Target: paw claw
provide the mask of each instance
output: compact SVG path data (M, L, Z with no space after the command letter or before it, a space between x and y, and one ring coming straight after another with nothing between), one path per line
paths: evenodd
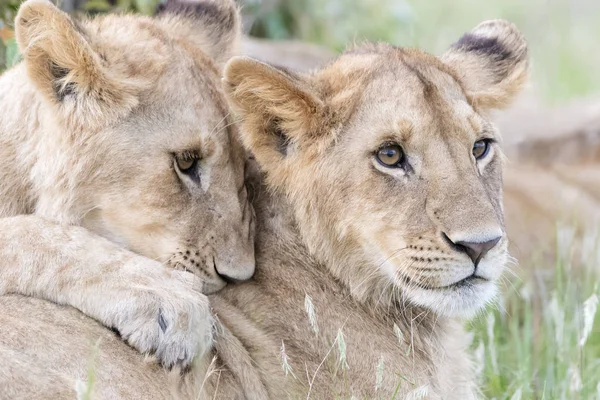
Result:
M158 319L158 323L163 333L165 333L167 328L167 324L165 320L163 315L162 310L159 310Z
M120 309L119 319L111 323L129 344L143 354L153 354L161 365L168 369L178 366L185 368L191 364L195 356L202 356L211 349L213 336L212 332L214 320L211 314L208 298L197 290L197 277L187 272L168 270L168 274L158 273L152 287L130 292L129 306L124 310ZM153 271L149 270L144 276L152 276Z

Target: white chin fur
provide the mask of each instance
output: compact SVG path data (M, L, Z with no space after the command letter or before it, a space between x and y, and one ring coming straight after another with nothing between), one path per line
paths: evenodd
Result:
M403 288L406 298L415 305L425 307L442 316L463 318L467 319L473 317L487 305L495 299L497 294L497 287L495 282L487 281L483 282L478 282L474 285L451 289L429 290L414 287L408 288Z

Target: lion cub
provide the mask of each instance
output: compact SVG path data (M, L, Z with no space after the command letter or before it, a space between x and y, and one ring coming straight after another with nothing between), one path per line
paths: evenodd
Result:
M220 320L244 346L245 356L229 338L216 340L221 374L205 383L206 398L251 398L260 386L268 398L418 398L460 400L477 398L476 377L465 349L469 344L460 319L474 315L497 296L497 284L508 259L502 199L502 156L499 131L489 122L489 111L509 104L526 82L528 68L527 43L513 24L502 20L485 21L464 35L439 58L419 50L399 48L386 44L365 44L349 50L327 66L309 74L299 74L239 56L229 61L224 73L225 94L241 122L242 139L265 174L265 182L273 199L255 203L259 223L257 233L257 273L252 281L216 293L210 300ZM285 351L285 368L277 357ZM250 386L247 376L257 377ZM334 354L343 342L344 351Z
M237 44L240 28L238 12L233 1L185 4L172 1L164 4L158 19L128 15L116 15L75 21L46 0L30 0L22 4L15 22L17 39L24 61L0 77L0 294L23 294L71 306L117 330L126 341L141 352L153 352L165 366L187 365L198 352L202 353L212 345L212 319L206 294L220 290L228 282L248 279L254 273L254 218L244 184L245 155L233 128L219 82L221 67Z

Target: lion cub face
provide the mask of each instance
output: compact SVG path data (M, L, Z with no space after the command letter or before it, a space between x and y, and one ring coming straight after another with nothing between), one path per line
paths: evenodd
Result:
M380 71L365 87L354 114L348 120L342 137L325 156L330 172L337 165L337 175L318 189L326 196L328 186L336 191L332 196L346 200L338 205L334 215L337 235L363 250L369 263L398 287L404 297L417 304L448 314L468 314L492 298L495 292L495 282L499 277L507 260L507 241L504 231L502 204L502 156L498 143L500 138L492 125L469 105L464 93L452 77L424 66L419 74L412 73L408 63L421 61L410 54L390 71ZM404 76L394 86L390 85L397 75Z
M507 261L507 239L505 235L502 206L502 156L498 143L501 138L485 116L485 111L507 104L519 90L525 80L527 68L526 44L514 26L504 21L490 21L481 24L454 44L443 57L437 58L419 51L396 48L388 45L366 45L347 52L331 65L309 76L296 75L244 58L233 59L226 69L226 89L232 103L243 118L243 139L267 173L268 183L285 193L290 200L303 236L310 249L327 264L332 273L347 284L357 298L375 303L408 302L448 316L469 316L495 297L497 281Z
M216 7L211 3L195 5L171 1L163 5L162 15L156 19L121 15L74 22L48 1L30 1L20 10L16 23L17 38L24 57L24 68L42 100L44 137L39 149L44 160L32 173L38 196L36 213L70 223L80 224L140 254L199 274L206 281L205 292L217 291L229 280L247 280L254 272L254 218L244 184L245 153L232 123L220 85L220 72L223 61L232 50L239 34L237 10L232 2Z

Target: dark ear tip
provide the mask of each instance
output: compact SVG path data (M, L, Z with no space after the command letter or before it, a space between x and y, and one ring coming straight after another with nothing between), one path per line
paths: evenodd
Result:
M514 24L505 20L489 20L481 23L475 27L472 31L465 34L452 46L454 49L464 52L472 52L491 57L498 61L507 60L519 61L527 58L527 45L524 37Z
M161 0L157 5L155 11L155 15L159 16L160 15L171 12L176 13L181 7L182 6L179 1L175 0Z
M197 1L183 0L163 0L156 6L155 15L159 16L167 14L178 15L188 18L207 20L229 29L234 26L237 10L234 4L233 0L221 0L217 1L205 0Z
M155 15L159 16L165 14L172 14L177 15L192 16L195 12L195 8L200 8L207 1L201 2L195 1L167 0L161 0L157 5L155 11Z
M164 12L166 7L164 2L159 2L161 3L158 3L155 9L155 15L159 15L163 13Z

